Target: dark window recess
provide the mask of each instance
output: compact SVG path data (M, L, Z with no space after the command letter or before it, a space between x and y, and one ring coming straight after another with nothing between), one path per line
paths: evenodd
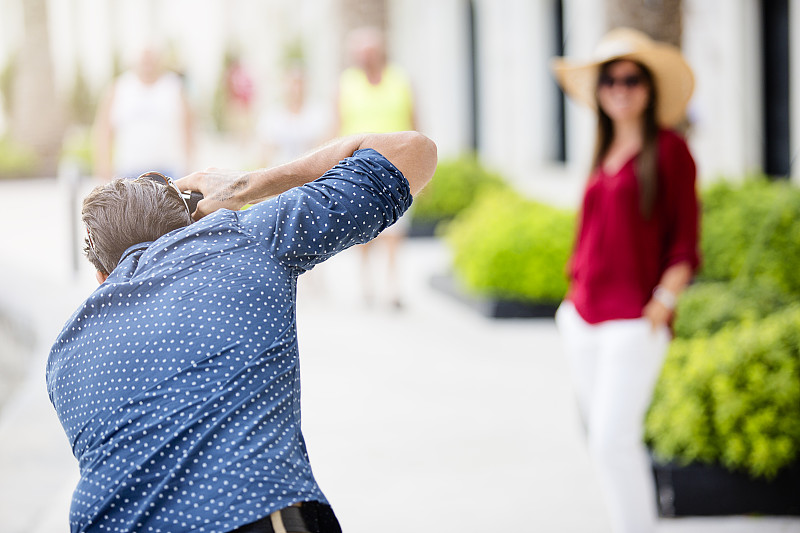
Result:
M470 127L471 133L470 145L473 151L477 153L480 147L480 126L479 77L480 73L479 71L478 52L479 48L478 37L478 30L476 16L476 9L474 0L469 0L467 3L468 14L469 62L469 88L470 92L469 97L471 122Z
M555 124L553 154L555 160L561 162L566 162L567 158L566 149L566 129L565 96L552 77L556 90L556 103ZM564 50L563 0L554 0L553 5L553 31L554 39L553 44L553 56L564 56Z
M791 153L790 134L790 124L789 47L788 0L761 0L762 41L764 142L763 150L764 170L767 175L775 177L786 177L790 176L793 157Z

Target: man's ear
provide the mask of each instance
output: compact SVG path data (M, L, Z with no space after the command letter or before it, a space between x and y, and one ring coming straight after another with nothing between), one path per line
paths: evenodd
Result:
M109 274L98 270L97 272L96 270L96 279L99 285L105 282L109 276Z

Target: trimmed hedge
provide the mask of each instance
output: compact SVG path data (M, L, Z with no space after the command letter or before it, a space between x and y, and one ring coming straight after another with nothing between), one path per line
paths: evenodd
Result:
M745 472L754 477L773 478L780 470L796 463L800 457L800 306L795 305L761 320L728 325L712 335L674 340L663 369L646 421L646 438L657 457L685 464L694 461L721 464L731 470Z
M786 182L771 182L759 177L739 183L719 182L704 192L701 246L704 263L696 284L688 288L679 301L674 324L676 339L671 346L646 419L646 438L657 457L685 464L694 461L716 464L757 477L770 479L800 461L800 306L796 304L800 290L800 190Z
M800 190L787 182L770 182L763 178L745 180L742 184L719 182L703 193L703 211L701 241L703 265L698 278L709 280L731 280L736 279L749 283L756 282L767 285L773 285L779 289L790 294L800 295L800 201Z
M414 200L412 216L416 221L435 222L451 219L473 203L474 199L482 195L484 191L507 187L505 180L498 174L487 170L473 155L465 155L455 159L447 160L439 163L431 181Z
M753 321L763 318L792 302L792 297L774 286L763 282L750 284L725 282L704 282L690 286L681 296L676 309L674 328L675 336L679 338L689 338L697 336L713 334L727 325L741 322L746 320Z
M6 136L0 138L0 179L27 177L31 176L35 173L37 165L37 157L35 152L31 147L23 145Z
M62 145L61 160L67 160L77 165L83 175L91 175L93 171L93 163L94 157L92 140L90 128L74 127L66 132Z
M456 276L471 293L493 297L550 302L559 302L567 291L565 266L572 247L575 217L572 212L558 209L524 198L510 189L490 191L481 196L446 227L445 237L453 252L453 265Z

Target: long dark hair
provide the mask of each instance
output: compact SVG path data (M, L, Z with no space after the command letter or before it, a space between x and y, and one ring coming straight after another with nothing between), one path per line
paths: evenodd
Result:
M657 144L658 126L656 119L656 110L657 94L652 74L648 69L639 63L635 62L641 71L649 89L649 98L648 105L644 111L644 118L642 126L642 148L636 159L636 174L640 195L639 199L640 211L645 219L649 219L652 214L656 198L658 185L658 148ZM614 136L613 123L597 101L597 134L592 168L596 169L601 165L607 154ZM602 65L598 74L598 83L601 76L605 75L609 66L620 60L615 60Z

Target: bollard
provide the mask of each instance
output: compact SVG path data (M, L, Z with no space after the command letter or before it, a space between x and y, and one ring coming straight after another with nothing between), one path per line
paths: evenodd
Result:
M73 278L77 278L79 273L80 249L80 241L77 217L75 216L77 199L81 178L80 168L74 161L62 160L58 169L58 180L65 194L66 210L67 217L66 224L67 231L69 235L67 236L70 252L70 262Z

